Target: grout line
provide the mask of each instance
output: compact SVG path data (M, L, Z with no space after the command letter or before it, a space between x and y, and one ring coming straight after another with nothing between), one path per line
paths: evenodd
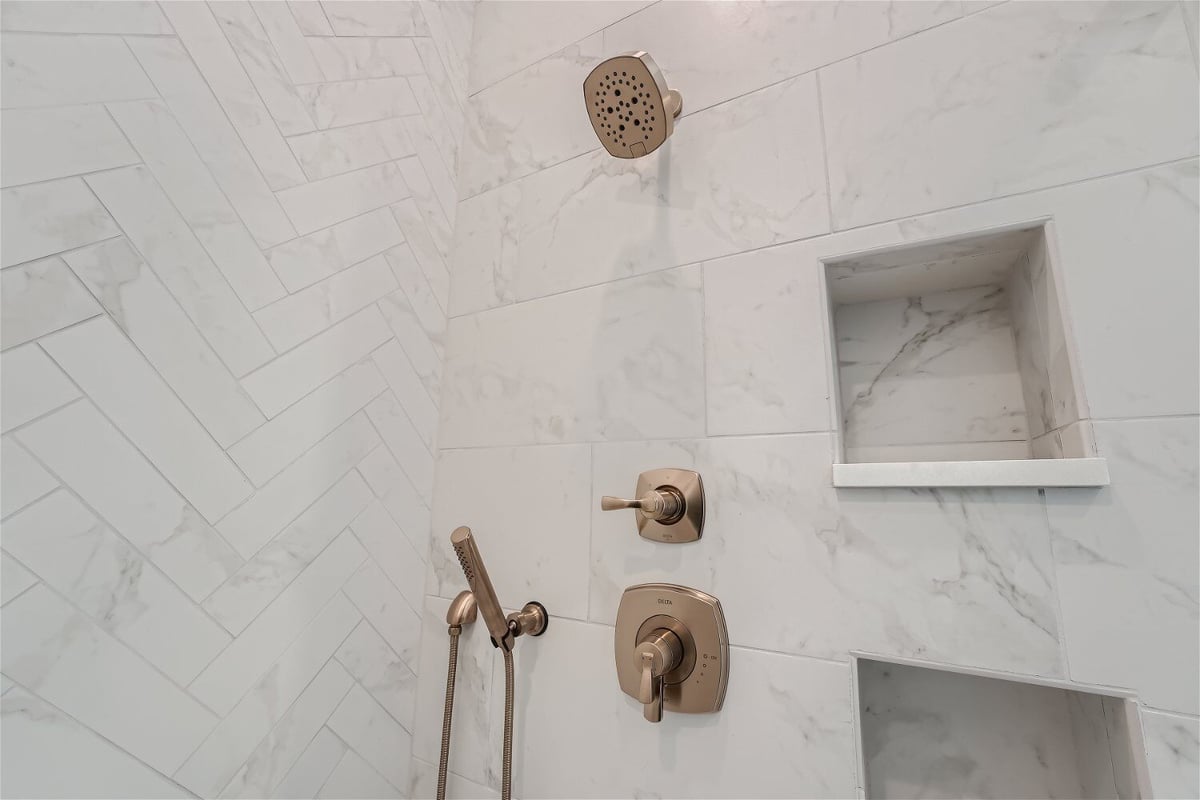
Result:
M821 144L825 177L826 199L826 206L828 217L828 227L831 232L834 228L834 217L832 205L832 191L830 173L830 163L828 141L824 111L823 95L820 70L816 70L815 79L817 99L818 125L821 135Z

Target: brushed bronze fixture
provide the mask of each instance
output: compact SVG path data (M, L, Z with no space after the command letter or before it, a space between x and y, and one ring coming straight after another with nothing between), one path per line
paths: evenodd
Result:
M675 119L681 115L682 98L679 92L668 88L665 79L653 59L644 51L634 51L603 61L590 72L583 84L584 100L592 126L605 149L614 157L629 159L647 155L662 145L673 132Z
M676 543L696 541L702 537L704 518L704 495L703 484L699 474L691 470L667 468L650 470L640 474L635 490L636 499L626 499L610 496L601 497L601 509L605 511L634 509L639 534L644 538L659 542Z
M450 744L459 639L463 625L473 624L477 617L477 604L473 593L467 589L457 595L448 606L446 618L450 640L445 701L437 783L437 800L445 800L449 751Z
M717 598L698 590L673 584L651 583L629 587L623 593L617 615L614 648L619 685L623 692L642 703L644 718L651 722L661 722L663 709L683 713L711 713L721 710L728 680L728 640L723 612Z

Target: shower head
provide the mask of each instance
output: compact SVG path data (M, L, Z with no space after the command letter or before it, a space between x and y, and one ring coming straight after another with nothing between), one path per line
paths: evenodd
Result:
M471 531L468 527L462 526L452 532L450 539L481 614L496 647L508 651L512 649L515 637L510 629L484 565Z
M584 99L591 123L599 139L609 153L617 158L635 158L649 154L661 146L673 132L674 121L682 111L681 93L669 89L661 72L646 51L636 51L605 60L595 67L584 81Z

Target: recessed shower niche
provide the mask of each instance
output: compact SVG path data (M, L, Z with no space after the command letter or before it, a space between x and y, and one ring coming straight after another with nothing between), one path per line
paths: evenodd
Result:
M1096 452L1055 263L1051 222L1023 226L827 259L824 263L838 409L840 462L834 473L837 485L1102 485L1108 474Z
M1150 796L1136 703L1128 698L1094 693L1058 685L1043 685L860 658L856 659L859 731L865 796L877 800L900 798L1137 798Z

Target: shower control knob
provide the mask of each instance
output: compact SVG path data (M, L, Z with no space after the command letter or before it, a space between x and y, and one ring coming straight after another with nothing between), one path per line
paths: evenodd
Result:
M635 491L636 499L625 499L606 495L601 498L601 510L608 511L627 509L635 510L638 532L643 538L666 543L681 543L695 541L701 537L704 519L704 499L703 482L695 471L669 468L649 470L640 474Z
M637 698L644 706L644 716L646 720L655 723L660 722L662 718L665 684L665 675L680 665L683 655L683 644L675 633L666 629L656 629L644 640L637 645L634 652L640 671L640 680Z
M681 516L684 505L682 495L673 487L664 487L660 490L651 490L636 500L628 500L611 496L602 496L601 507L604 511L627 509L639 509L647 518L666 524L671 524Z

